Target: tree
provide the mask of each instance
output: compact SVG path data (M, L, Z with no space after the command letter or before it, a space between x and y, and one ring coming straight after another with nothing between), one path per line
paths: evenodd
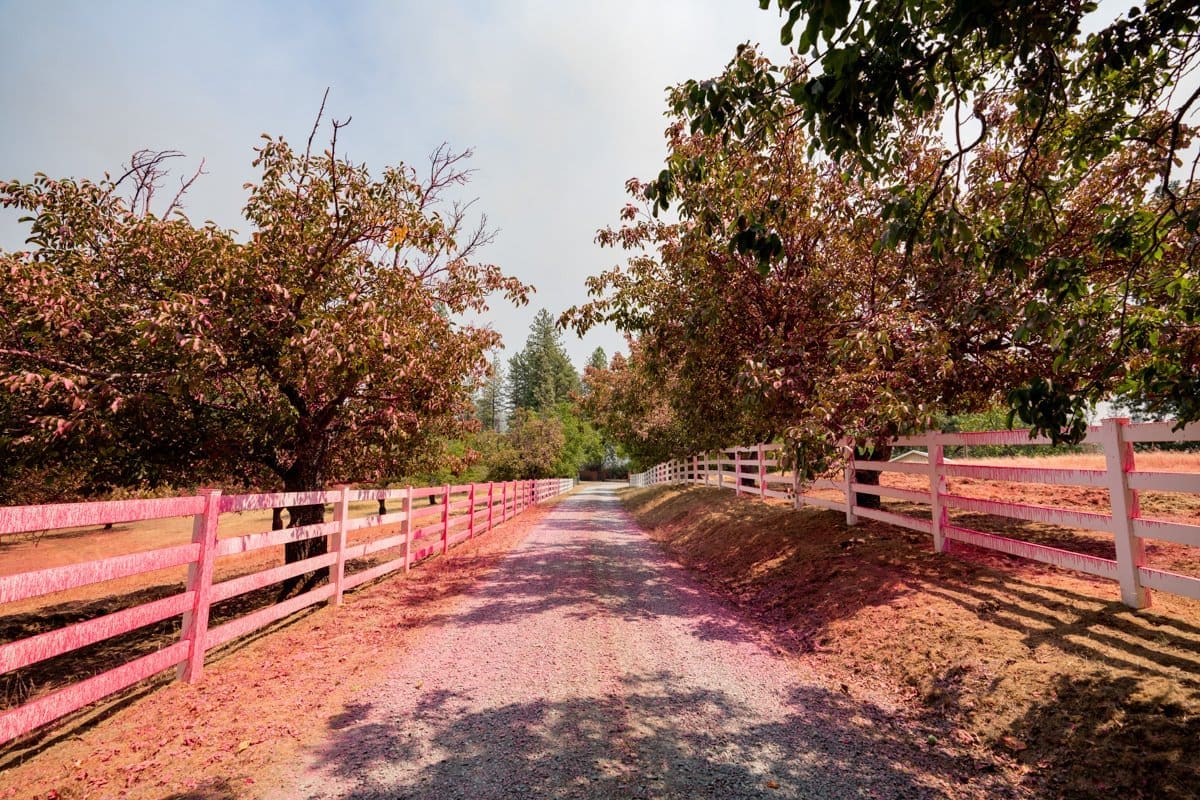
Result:
M558 403L569 399L572 393L579 389L579 378L566 353L554 317L544 308L535 316L524 348L509 360L509 401L512 409L526 409L539 412L553 410Z
M692 446L696 439L677 422L668 391L664 390L661 376L652 375L652 369L644 362L643 348L637 340L629 339L629 359L619 353L614 355L609 366L602 369L588 365L587 380L591 390L581 401L582 410L605 438L615 442L630 459L635 470L640 470L680 455L689 455L702 448ZM601 459L607 459L607 449Z
M529 479L560 476L558 469L566 441L566 437L561 420L553 414L538 414L528 409L521 408L514 412L502 444L493 450L489 476L493 480Z
M633 200L621 213L622 227L600 231L599 242L631 252L627 265L588 280L592 302L568 311L563 319L581 331L608 321L638 337L628 363L633 372L610 385L592 378L595 418L637 457L677 457L742 441L789 440L802 471L809 475L829 464L846 437L877 458L886 454L879 445L897 433L930 425L936 415L991 408L1013 385L1036 385L1040 375L1054 374L1077 384L1100 378L1097 352L1115 332L1109 326L1076 347L1092 357L1064 361L1057 339L1044 333L1049 323L1030 324L1030 310L1043 300L1040 273L1066 262L1088 264L1088 282L1054 300L1064 317L1105 325L1129 262L1102 234L1112 213L1130 213L1145 205L1138 188L1156 168L1153 143L1131 146L1093 169L1088 181L1073 189L1034 273L992 271L976 260L931 243L917 243L907 251L885 246L891 231L880 211L894 199L894 182L854 172L852 160L809 159L810 142L800 126L777 129L767 141L695 132L682 114L668 129L669 169L648 184L634 179L626 185ZM981 145L964 178L970 190L961 199L965 214L995 218L1011 198L993 178L1011 163L1007 142L1023 137L1021 117L999 102L988 119L1003 134L997 144ZM905 188L926 186L941 168L943 152L935 139L914 131L904 142ZM756 54L745 49L718 81L762 67ZM664 185L678 213L677 221L659 218ZM599 404L616 399L633 421L607 416ZM1045 153L1034 166L1052 170L1061 153ZM685 84L668 99L675 105L691 91ZM638 414L659 420L653 427L636 421Z
M1197 7L1193 0L1157 0L1108 20L1096 3L1007 0L986 4L911 0L825 3L814 0L775 0L786 16L781 40L796 45L800 57L785 66L765 63L743 45L729 70L715 79L689 82L673 99L673 110L687 115L691 131L759 145L799 128L809 132L812 155L840 161L848 171L888 183L890 197L878 210L888 226L881 242L911 255L922 246L993 275L1029 277L1036 292L1023 309L1026 336L1044 340L1063 354L1058 367L1084 361L1089 369L1054 369L1014 387L1007 400L1021 418L1056 439L1080 437L1090 404L1112 393L1136 394L1155 408L1174 410L1182 422L1200 417L1200 294L1193 240L1200 222L1194 179L1198 157L1189 151L1200 91L1183 88L1200 61ZM1092 244L1064 255L1059 244L1075 199L1130 148L1150 162L1132 188L1143 202L1119 204L1105 212ZM939 131L948 126L952 133L935 171L912 182L906 142L916 133L943 141ZM707 169L702 161L676 160L646 190L658 209L671 205L676 177ZM980 206L970 198L983 184L968 178L987 148L1003 154L987 177L991 202ZM752 216L743 242L769 247L770 237L752 241L759 218ZM1071 297L1074 314L1062 314L1062 298ZM1115 282L1105 262L1121 261Z
M491 359L487 377L475 400L475 414L484 430L499 431L503 429L507 411L507 402L505 386L506 376L503 364L499 361L498 354L494 352Z
M468 180L464 154L438 147L422 177L405 165L385 168L379 178L336 153L342 123L334 122L329 147L319 154L311 148L318 126L301 152L279 138L265 137L253 163L262 170L244 210L250 233L244 241L211 223L194 227L173 200L159 216L151 211L158 162L136 164L125 176L97 181L54 180L40 174L30 183L11 182L0 188L0 204L28 212L32 224L29 251L0 254L7 289L0 297L0 385L17 408L15 450L26 462L52 453L69 461L122 451L121 478L136 472L152 483L199 481L211 476L302 492L321 489L328 480L378 480L399 470L414 446L461 430L472 390L486 368L485 352L498 343L494 331L455 323L456 314L484 311L490 291L523 303L528 287L475 258L490 238L485 219L469 227L467 206L448 197ZM289 509L292 526L322 520L323 505L300 502ZM320 538L286 545L288 562L322 553L326 542ZM120 194L133 181L132 199Z

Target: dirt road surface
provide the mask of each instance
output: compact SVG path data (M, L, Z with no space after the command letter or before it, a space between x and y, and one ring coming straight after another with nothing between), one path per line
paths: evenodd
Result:
M278 798L825 798L957 798L1017 796L984 772L963 780L972 768L943 744L921 735L878 700L825 683L770 650L730 607L704 590L648 540L621 509L613 485L592 485L564 499L489 578L432 626L419 651L398 660L385 683L373 687L328 722L328 731L271 795Z

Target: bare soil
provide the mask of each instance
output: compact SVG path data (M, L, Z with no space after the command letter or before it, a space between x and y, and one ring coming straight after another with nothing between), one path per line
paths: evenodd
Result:
M1193 798L1200 796L1200 602L1157 593L1151 610L1134 611L1119 603L1116 584L953 543L949 556L935 556L928 536L869 521L847 528L843 514L741 497L717 489L659 487L627 490L623 500L639 522L681 562L772 634L779 646L803 665L842 683L846 692L867 691L892 697L932 731L976 752L979 771L1005 770L1011 781L1045 797ZM1074 549L1105 546L1100 536L1039 525L984 519L974 521L986 531L999 521L1008 535ZM1196 563L1186 548L1164 546L1155 555L1176 568Z

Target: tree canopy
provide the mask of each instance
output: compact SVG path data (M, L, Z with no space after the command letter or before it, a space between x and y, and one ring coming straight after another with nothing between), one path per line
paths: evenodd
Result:
M524 409L540 412L554 409L559 403L569 401L572 394L580 388L579 377L562 344L562 338L554 317L547 309L541 309L534 318L524 348L510 359L508 371L510 406L514 409Z
M1154 407L1171 408L1182 421L1200 418L1200 304L1194 242L1200 223L1194 180L1197 163L1191 140L1199 91L1192 76L1200 49L1196 2L1164 0L1132 8L1115 19L1104 19L1097 3L1009 0L984 5L931 0L868 1L864 3L775 0L783 15L782 42L794 43L799 55L788 64L770 64L744 45L722 76L688 82L671 96L672 109L686 118L689 132L757 149L800 129L808 136L808 157L835 162L849 174L887 189L877 212L885 224L878 245L917 259L921 247L962 269L982 270L998 279L1026 281L1033 293L1022 306L1022 337L1045 340L1062 355L1046 373L1013 385L1007 401L1021 418L1056 438L1077 438L1092 403L1115 393L1135 394ZM709 158L676 153L643 193L658 211L680 201L680 182L695 179L714 165ZM741 251L756 253L761 269L779 256L779 237L765 207L726 235ZM1070 228L1079 196L1114 187L1117 202L1093 204L1096 225L1085 232ZM913 181L910 145L915 136L938 144L932 170ZM1132 150L1140 164L1130 183L1115 190L1111 171Z
M902 141L904 170L875 178L857 169L853 158L811 157L811 142L801 126L779 127L767 138L734 137L694 130L688 115L680 113L668 129L668 169L651 181L630 180L621 226L600 231L599 243L629 251L628 265L589 279L590 302L567 312L563 319L582 330L607 321L639 337L628 362L609 376L589 376L597 418L637 458L678 456L743 441L786 437L820 464L846 436L864 444L929 424L939 415L991 408L1015 386L1053 395L1045 375L1072 387L1109 381L1105 359L1121 335L1114 322L1126 286L1147 316L1170 300L1155 275L1129 274L1127 253L1105 233L1111 216L1141 212L1156 201L1140 189L1155 175L1157 150L1152 142L1132 145L1092 166L1087 180L1065 192L1056 227L1043 232L1040 254L1022 269L997 270L976 254L921 239L905 249L888 246L895 229L884 213L897 194L931 186L943 167L944 151L938 139L915 129ZM965 217L997 219L1012 199L998 178L1011 164L1010 143L1024 137L1024 123L1013 107L997 102L989 121L1002 135L980 146L962 176L966 189L956 200ZM1047 294L1046 273L1070 264L1086 271L1076 287ZM766 61L745 48L717 81L766 68ZM1058 320L1068 320L1091 332L1065 357ZM1161 268L1169 271L1185 268L1180 247L1162 255ZM1060 152L1040 154L1038 169L1056 170ZM668 100L676 108L692 90L686 85L674 89ZM664 193L670 196L677 219L660 217ZM1060 436L1071 409L1056 407ZM645 419L614 419L621 414L642 414Z
M24 210L32 224L28 250L0 254L7 291L0 293L0 425L13 457L31 465L51 457L62 465L102 465L97 481L155 483L220 479L297 490L320 489L328 480L379 480L401 471L417 447L462 429L473 388L486 371L486 351L497 344L496 332L455 322L460 313L483 311L491 291L523 303L529 288L477 257L491 235L484 220L471 224L467 206L452 197L467 181L466 153L440 147L422 171L400 164L375 175L336 152L341 124L334 122L328 148L318 153L312 143L298 151L282 139L265 135L253 161L262 176L248 187L247 235L186 219L176 198L156 213L154 191L163 177L161 158L141 153L126 174L97 181L37 177L0 186L0 204Z

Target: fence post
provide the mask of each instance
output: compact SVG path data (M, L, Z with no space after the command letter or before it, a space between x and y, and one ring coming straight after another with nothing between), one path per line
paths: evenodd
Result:
M846 508L846 525L851 526L858 524L858 519L854 512L856 496L852 486L855 477L854 456L854 447L852 442L848 442L845 446L846 450L846 463L844 471L844 485Z
M734 481L735 495L740 496L741 492L741 450L734 450L735 465L735 469L734 473L735 477Z
M472 483L469 489L469 511L468 534L469 539L474 537L475 533L475 514L476 484Z
M489 480L487 497L488 501L487 526L486 530L490 532L493 527L494 501L494 482L490 481Z
M450 484L445 484L443 491L442 528L442 554L445 555L448 551L448 538L449 516L450 494Z
M503 482L502 485L501 521L502 523L507 521L508 493L509 482Z
M758 446L759 487L760 489L760 500L766 501L766 475L764 445L761 442Z
M927 448L930 484L931 526L935 553L942 553L945 549L944 526L948 524L948 511L943 502L947 489L946 479L944 473L944 445L937 442L937 433L930 431L928 435Z
M411 558L411 541L413 525L413 488L411 485L407 487L402 506L404 517L403 527L404 543L403 547L404 559L404 570L406 574L409 571Z
M220 509L221 490L206 492L203 512L194 517L192 541L200 546L196 561L189 563L186 590L194 593L192 608L183 614L181 639L189 643L188 657L177 669L177 677L189 683L195 683L202 677L211 599L212 584Z
M341 485L337 487L339 495L334 505L334 520L338 525L337 529L331 536L335 558L333 569L334 594L331 600L335 606L343 605L343 587L345 567L345 552L347 536L347 522L349 515L349 485Z
M793 463L793 483L792 487L793 495L793 507L797 510L801 508L803 504L801 492L801 473L797 455L796 463Z
M1135 609L1148 608L1151 603L1150 592L1141 584L1139 568L1145 562L1144 541L1133 531L1133 520L1140 517L1138 494L1129 488L1128 473L1134 469L1134 453L1132 443L1125 441L1124 426L1128 424L1128 418L1109 418L1102 421L1102 439L1106 463L1106 477L1109 491L1118 573L1122 602Z
M717 461L717 489L723 489L724 475L724 469L723 471L725 451L719 451Z

